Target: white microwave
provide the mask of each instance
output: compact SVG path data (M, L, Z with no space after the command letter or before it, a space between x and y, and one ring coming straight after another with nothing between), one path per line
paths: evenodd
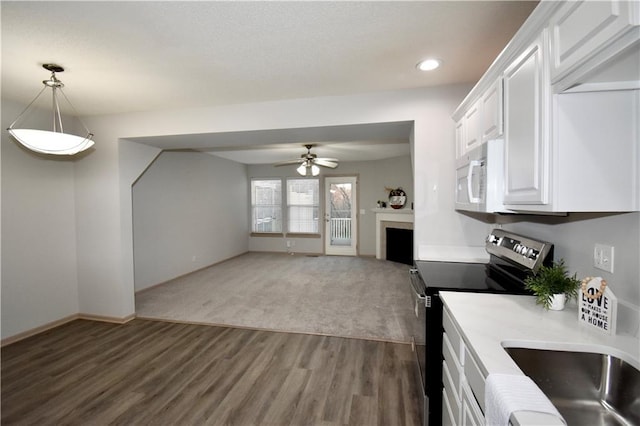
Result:
M457 210L492 213L511 212L504 207L503 201L504 197L504 141L500 139L490 140L466 153L456 161L456 192L455 209Z

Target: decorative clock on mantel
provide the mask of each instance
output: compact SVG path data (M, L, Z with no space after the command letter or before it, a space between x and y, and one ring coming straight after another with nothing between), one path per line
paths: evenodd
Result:
M391 189L389 193L389 204L391 208L398 209L403 208L406 202L406 192L400 187L395 189Z

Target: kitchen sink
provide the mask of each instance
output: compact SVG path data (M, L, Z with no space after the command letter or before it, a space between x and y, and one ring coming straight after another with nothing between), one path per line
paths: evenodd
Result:
M613 356L601 354L521 348L504 348L524 373L535 382L563 416L568 425L640 425L640 372L628 363Z

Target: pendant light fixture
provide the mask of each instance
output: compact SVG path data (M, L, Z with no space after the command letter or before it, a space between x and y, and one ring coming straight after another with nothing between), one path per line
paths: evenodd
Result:
M79 119L86 132L86 136L78 136L64 132L58 98L58 91L71 107L77 117L75 109L62 90L64 84L56 77L56 73L64 72L64 68L55 64L44 64L43 67L52 73L50 79L43 81L44 87L34 99L11 124L7 130L15 139L27 148L33 151L45 154L64 155L72 155L85 150L94 145L92 139L93 135ZM29 112L36 101L48 89L52 90L53 119L52 130L41 130L17 127L20 120Z

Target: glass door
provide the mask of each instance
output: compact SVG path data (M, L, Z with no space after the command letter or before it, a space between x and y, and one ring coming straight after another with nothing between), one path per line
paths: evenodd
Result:
M325 177L325 254L330 255L349 255L353 256L357 255L357 177Z

